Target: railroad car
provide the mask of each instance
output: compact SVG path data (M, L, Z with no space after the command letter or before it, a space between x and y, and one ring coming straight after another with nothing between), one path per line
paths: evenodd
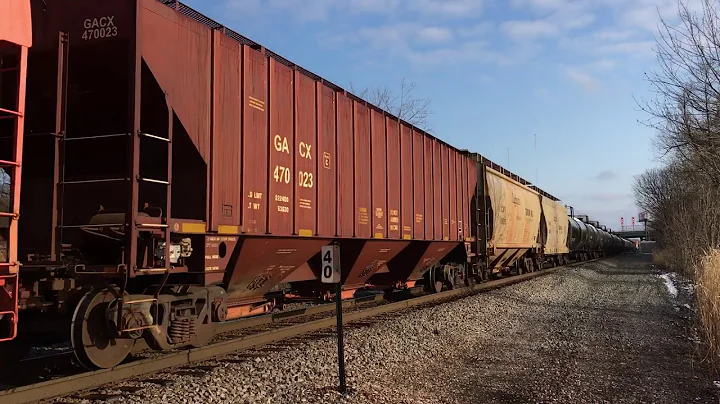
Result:
M476 153L458 149L401 120L174 0L12 0L12 13L4 3L0 16L14 15L24 21L12 35L0 24L0 38L20 45L4 61L24 72L27 58L27 100L23 103L24 73L16 77L15 109L1 110L15 118L16 126L0 126L0 157L13 187L6 204L10 231L0 232L9 253L0 267L4 295L0 303L5 324L14 330L20 312L20 334L15 340L29 346L57 334L71 342L79 363L88 368L108 368L121 363L140 338L155 350L205 345L213 336L218 323L274 310L288 298L347 298L364 288L406 288L421 284L429 293L479 281L500 274L536 270L544 266L614 252L599 243L597 227L571 218L554 197ZM335 297L319 277L321 247L333 243L340 246L343 293ZM585 243L575 242L573 223L583 226L578 233Z

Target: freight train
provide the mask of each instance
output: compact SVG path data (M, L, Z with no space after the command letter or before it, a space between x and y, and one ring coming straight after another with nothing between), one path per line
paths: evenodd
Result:
M471 284L503 273L533 271L548 266L622 253L630 249L629 242L611 234L597 223L569 214L557 198L478 154L456 148L356 96L174 0L8 0L0 5L0 71L2 83L0 118L0 190L6 190L0 224L0 338L32 344L58 332L71 341L79 363L87 368L107 368L120 364L140 338L157 350L207 344L219 323L274 310L289 298L347 298L364 288L394 290L422 285L429 293ZM320 282L320 250L331 243L339 246L342 266L341 297Z

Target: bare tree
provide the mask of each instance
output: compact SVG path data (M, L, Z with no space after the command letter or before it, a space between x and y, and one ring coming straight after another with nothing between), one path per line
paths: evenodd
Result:
M693 5L700 6L697 13L690 9L686 0L678 0L678 14L679 24L672 24L661 18L656 54L660 70L646 75L657 96L654 101L641 103L641 108L651 116L647 124L659 131L658 145L663 156L672 156L702 172L716 184L720 184L720 160L718 156L720 149L720 14L717 0L691 0Z
M403 78L400 84L400 88L397 93L388 87L369 87L357 92L352 83L350 85L351 92L363 99L391 113L401 119L419 128L427 131L431 130L428 120L429 116L432 112L429 110L430 100L417 97L413 94L416 88L416 84Z
M665 167L648 171L636 178L634 189L636 202L654 218L652 226L656 233L657 245L652 256L656 262L692 276L696 282L700 329L706 344L707 357L720 373L720 307L717 303L717 297L720 293L720 199L720 0L678 0L678 23L670 24L661 18L660 33L656 51L660 70L647 76L656 93L656 100L640 105L650 116L649 125L658 130L657 145L665 160Z
M649 170L637 177L633 188L638 206L650 213L653 218L652 226L655 231L655 238L666 253L666 264L675 270L684 271L692 275L701 257L710 249L718 246L720 242L720 189L708 181L705 174L696 170L693 166L676 160L671 164L663 168Z

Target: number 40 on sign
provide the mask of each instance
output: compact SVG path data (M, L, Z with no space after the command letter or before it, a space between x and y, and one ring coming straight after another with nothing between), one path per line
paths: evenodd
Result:
M322 283L339 283L341 280L339 245L330 245L321 247L322 267Z

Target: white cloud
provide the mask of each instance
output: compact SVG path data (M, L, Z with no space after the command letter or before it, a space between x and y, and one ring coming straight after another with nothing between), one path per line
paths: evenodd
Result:
M417 33L417 40L424 42L445 42L450 40L453 38L453 34L449 29L437 27L427 27L420 29Z
M603 45L600 45L594 48L595 53L602 54L613 54L643 56L651 56L653 53L653 48L655 45L655 41L636 41L632 42L621 42Z
M290 15L295 19L303 22L322 21L328 20L331 13L344 14L352 13L359 14L383 14L388 15L398 12L402 15L407 16L421 15L434 17L465 18L475 17L483 11L483 0L225 0L224 7L234 15L242 17L255 16L259 14L286 13Z
M409 50L404 56L413 64L423 66L444 65L455 66L461 63L484 63L505 66L527 62L539 53L542 48L538 45L530 44L502 50L494 49L488 41L468 41L457 45L438 48L426 51Z
M488 30L487 24L480 24L461 31L435 25L425 26L418 23L398 23L371 27L363 27L354 32L336 37L335 42L359 45L361 50L371 50L375 56L382 51L393 57L404 58L416 66L454 66L460 63L486 63L505 66L527 61L539 53L542 47L535 44L519 44L506 48L498 48L489 38L485 39L481 35L469 36Z
M598 70L611 70L616 67L617 63L613 60L607 59L601 59L590 63L587 67Z
M588 73L576 67L566 67L564 70L566 76L571 80L582 87L585 90L589 92L594 92L599 90L600 85L599 81Z
M382 13L394 11L398 8L400 1L398 0L348 0L350 10L361 12Z
M457 34L463 37L480 37L485 36L492 32L494 28L494 24L489 21L484 21L480 23L473 26L467 27L461 27L457 28Z
M530 38L535 39L542 36L550 36L558 34L559 32L557 25L545 20L535 20L531 21L509 21L502 24L500 28L502 31L512 38L518 40L522 40Z
M619 41L626 40L635 36L637 36L637 31L632 30L628 29L623 29L610 28L604 29L595 32L594 36L597 40L604 41Z
M404 58L415 64L430 65L456 63L467 61L506 65L532 60L542 49L557 47L574 67L562 70L566 76L589 90L599 88L598 74L615 68L621 57L645 57L652 55L654 42L649 30L658 22L656 7L663 16L672 16L676 11L675 0L503 0L492 4L513 7L512 19L501 21L484 21L478 19L489 2L485 0L225 0L236 7L236 11L245 10L261 13L284 13L290 18L304 22L330 21L339 16L347 26L344 33L333 32L321 41L326 44L354 44L352 52L358 54L369 50L386 52L395 57ZM512 40L509 44L498 37L498 33ZM277 17L269 16L266 21Z
M425 14L436 16L470 17L476 15L482 11L483 5L483 0L406 0L409 9L418 11Z
M535 40L547 37L560 36L570 31L586 27L595 21L595 14L586 7L584 2L573 2L565 0L514 0L511 4L518 8L537 12L543 16L541 18L507 21L501 25L501 30L511 38L517 41L528 40Z

